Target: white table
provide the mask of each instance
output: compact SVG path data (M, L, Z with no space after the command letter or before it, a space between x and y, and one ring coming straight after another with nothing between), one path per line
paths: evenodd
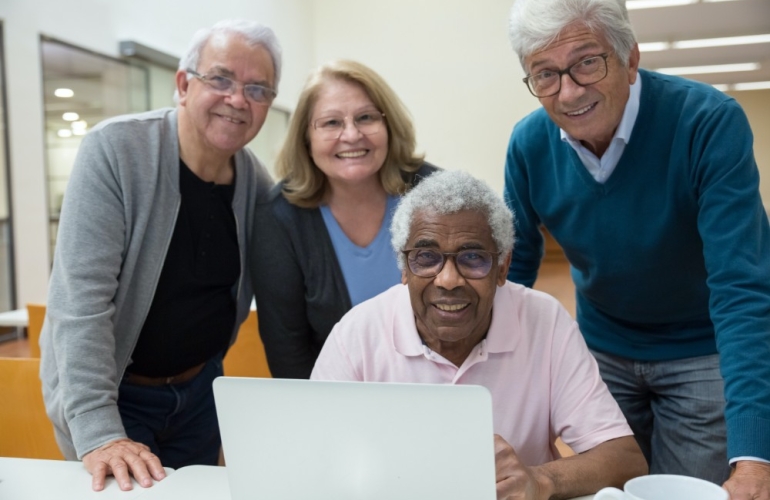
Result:
M149 488L143 488L134 482L134 490L122 492L113 478L108 478L105 489L100 492L94 492L91 487L91 476L84 468L81 462L11 458L0 458L0 499L17 500L121 500L137 498L144 500L231 500L226 468L211 466L188 466L175 471L167 469L168 477ZM573 500L592 500L594 495L588 495Z
M0 457L0 499L21 500L121 500L139 497L150 489L141 488L134 480L134 489L126 492L120 490L114 478L108 478L103 492L94 492L91 487L91 476L85 469L81 462L11 458ZM167 474L172 474L173 470L167 469Z
M20 339L23 337L23 331L28 325L29 320L27 308L4 312L0 312L0 327L15 327L17 331L17 338Z

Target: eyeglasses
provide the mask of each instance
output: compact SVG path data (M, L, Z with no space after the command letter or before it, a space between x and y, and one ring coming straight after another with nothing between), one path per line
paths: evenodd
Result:
M608 74L607 59L610 53L606 53L596 56L585 58L563 70L545 70L533 75L529 75L523 79L529 90L534 96L540 98L549 97L558 94L561 89L562 76L567 73L577 85L586 86L596 83L604 79Z
M233 95L237 90L239 85L243 87L245 96L256 103L269 105L277 95L276 91L268 87L257 84L243 84L227 77L218 74L208 75L202 75L195 71L188 69L187 73L199 79L204 83L215 93L221 95Z
M337 116L330 116L317 119L313 122L313 126L322 140L336 140L340 138L346 127L346 121L347 117ZM378 133L382 130L385 116L385 114L375 110L363 112L353 117L353 125L362 135L372 135Z
M459 274L466 279L481 279L486 277L490 272L494 264L495 259L502 252L491 252L475 249L469 249L453 253L440 252L428 248L405 249L401 252L406 256L408 267L413 274L419 277L428 278L436 276L441 272L448 257L454 258L455 266Z

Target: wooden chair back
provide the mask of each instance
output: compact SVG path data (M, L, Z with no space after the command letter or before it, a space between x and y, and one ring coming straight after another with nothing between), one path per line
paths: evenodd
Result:
M30 357L35 358L40 358L40 353L39 340L46 312L46 306L42 304L37 304L27 303L27 308L29 320L27 330Z
M46 414L43 401L41 382L39 378L40 358L12 358L0 357L0 435L0 456L9 457L47 459L64 459L55 441L53 426Z
M259 336L257 314L253 309L240 328L236 342L229 349L224 359L224 374L228 376L270 378L271 374L267 362L264 347Z

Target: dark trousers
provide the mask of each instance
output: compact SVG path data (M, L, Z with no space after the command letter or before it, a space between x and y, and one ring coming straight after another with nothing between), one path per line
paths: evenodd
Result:
M123 381L119 388L118 407L128 438L147 445L160 459L162 466L176 469L190 465L217 465L221 442L212 389L213 380L223 374L221 354L205 364L200 373L191 380L183 383L154 386L136 385Z

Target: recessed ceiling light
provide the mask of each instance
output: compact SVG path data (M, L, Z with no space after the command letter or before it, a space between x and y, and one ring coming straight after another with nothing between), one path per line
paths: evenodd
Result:
M647 43L639 43L638 45L640 52L651 52L668 50L671 48L671 44L668 42L649 42Z
M633 10L663 7L669 7L693 4L697 3L700 0L626 0L626 6L627 10Z
M655 71L666 74L677 75L687 75L713 73L729 72L752 71L759 69L760 67L759 63L742 63L738 64L713 65L709 66L691 66L683 67L659 68Z
M685 40L672 42L671 47L675 49L702 48L709 47L739 45L766 43L770 43L770 34L763 34L761 35L754 35L707 39Z
M79 117L78 113L72 112L67 112L63 113L62 118L66 121L75 121L79 119Z
M76 121L72 121L71 126L74 131L81 130L85 130L87 127L87 122L84 120L80 120Z
M714 84L713 87L718 90L724 92L728 92L726 91L730 90L730 85L728 84Z
M59 88L55 89L54 94L56 97L65 98L69 98L74 96L74 92L72 89L66 88Z
M753 90L770 89L770 81L765 81L761 82L753 82L739 83L732 85L732 90L740 91L745 90Z
M74 133L69 129L61 129L57 131L57 135L60 137L65 138L71 137Z
M74 135L78 136L82 136L86 134L88 130L84 129L74 129L73 132Z

